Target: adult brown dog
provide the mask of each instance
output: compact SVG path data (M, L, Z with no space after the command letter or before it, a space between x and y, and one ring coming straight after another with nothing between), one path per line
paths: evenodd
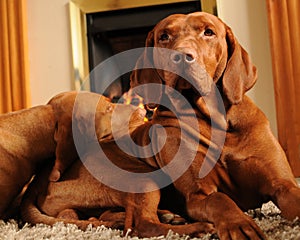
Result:
M56 156L55 165L49 179L54 181L58 180L61 173L78 157L72 136L72 125L73 109L75 100L79 92L66 92L53 97L47 105L43 105L6 114L0 116L0 182L0 217L5 219L15 212L14 208L19 206L13 204L14 200L20 200L16 197L22 192L23 187L28 183L34 174L38 172L39 167L45 164L50 160L53 162ZM100 102L94 110L96 119L96 129L95 133L99 140L102 140L111 138L111 115L115 106L106 98L98 94L86 92L83 92L79 95L85 97L77 102L85 102L87 107L85 108L88 112L88 102L96 98ZM120 115L128 116L134 112L136 109L128 105L121 109ZM115 121L116 128L123 125L123 119L120 117L119 121ZM79 122L85 122L82 115L75 116ZM135 114L135 119L140 118L139 114ZM60 151L63 147L64 151Z
M197 12L186 15L177 14L170 16L158 23L148 35L145 47L155 47L146 49L137 63L137 69L132 73L131 89L143 84L157 83L162 85L160 92L147 92L146 86L136 92L149 101L159 98L164 99L168 94L165 86L171 87L182 93L195 107L200 133L195 133L194 129L186 128L186 132L198 137L199 145L196 156L186 172L180 177L174 180L174 187L185 197L187 214L194 220L207 221L214 224L221 239L265 239L264 235L252 220L241 211L258 207L266 201L271 200L280 208L283 216L289 219L293 219L300 216L300 190L297 186L284 152L271 132L268 121L263 113L259 109L244 93L254 85L257 77L256 69L251 62L247 53L240 45L234 36L230 28L218 18L206 13ZM176 126L169 111L158 110L152 121L169 127L165 129L168 135L163 149L149 164L160 168L171 162L179 146L181 133L180 128ZM226 135L224 146L211 138L213 130ZM180 107L180 100L169 97L174 107L175 113ZM213 151L208 150L211 145L220 155L217 159ZM203 171L202 165L210 170L200 176ZM218 89L222 98L214 97ZM220 109L224 102L225 115ZM188 149L182 156L188 155ZM174 50L165 52L163 49ZM186 76L187 82L182 75ZM172 176L171 170L168 174ZM150 97L156 94L155 98ZM155 135L160 136L159 132Z

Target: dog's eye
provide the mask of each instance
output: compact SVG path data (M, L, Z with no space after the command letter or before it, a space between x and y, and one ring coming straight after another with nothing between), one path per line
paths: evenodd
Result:
M160 35L159 41L165 41L169 40L169 35L166 33L164 33Z
M215 35L214 31L212 29L208 28L204 31L204 35L207 36L211 36Z

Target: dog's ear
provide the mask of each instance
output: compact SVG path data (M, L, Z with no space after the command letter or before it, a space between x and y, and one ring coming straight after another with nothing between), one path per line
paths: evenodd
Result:
M154 47L154 30L151 30L148 34L146 39L145 46L148 47Z
M162 84L162 82L157 71L156 70L154 66L153 59L154 36L154 32L153 30L148 33L148 34L145 45L145 49L141 56L138 59L135 68L132 72L130 78L130 88L132 89L139 86L140 85L144 84L153 83ZM134 90L135 93L143 97L146 101L149 99L160 99L161 97L161 92L148 92L146 88L139 88L139 90Z
M231 104L237 104L242 101L243 96L245 92L252 88L256 81L257 77L256 67L252 63L250 58L247 52L243 49L234 36L231 29L226 25L226 37L228 48L228 59L226 68L224 72L223 79L222 84L223 82L223 91L225 95Z
M103 106L102 101L110 101L105 97L97 94L86 92L81 92L77 94L77 96L73 108L72 117L73 131L74 137L82 138L80 140L85 139L80 136L84 136L89 138L89 140L93 139L93 140L97 139L95 128L95 118L99 107Z

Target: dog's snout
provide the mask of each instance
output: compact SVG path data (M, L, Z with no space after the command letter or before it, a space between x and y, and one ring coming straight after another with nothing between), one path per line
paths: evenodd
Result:
M172 53L171 55L171 59L173 63L177 64L181 63L182 59L182 54L180 53Z
M187 54L185 54L185 59L184 57L185 62L189 63L193 63L195 60L195 56L194 58L193 54L189 53Z
M171 58L172 62L176 64L180 64L183 60L186 63L190 64L194 62L195 62L196 58L195 59L195 54L193 52L189 51L184 51L180 50L182 51L174 53L171 54Z

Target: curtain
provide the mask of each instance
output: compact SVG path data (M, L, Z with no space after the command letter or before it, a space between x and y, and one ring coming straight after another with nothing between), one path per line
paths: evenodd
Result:
M290 164L295 175L300 177L300 16L299 14L300 0L267 0L268 17L272 57L275 93L277 113L278 133L278 138L286 153Z
M28 107L30 103L29 96L29 85L28 62L27 24L26 7L26 0L0 0L0 113L2 113L17 110Z

